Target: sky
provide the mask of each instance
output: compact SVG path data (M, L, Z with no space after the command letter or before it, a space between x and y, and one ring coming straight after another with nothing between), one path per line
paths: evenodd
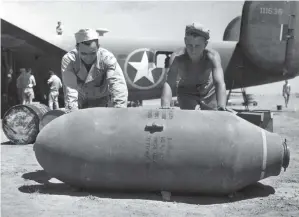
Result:
M64 34L72 35L81 28L105 28L109 30L109 36L116 37L127 37L140 38L138 37L172 39L183 38L185 25L192 22L196 21L200 22L210 29L211 35L211 41L221 41L227 24L235 17L241 15L243 1L140 1L66 1L32 1L1 0L1 17L43 38L53 37L56 33L55 28L58 20L62 22L64 29ZM280 94L283 82L276 83L249 88L246 90L251 93L270 94ZM292 86L293 91L299 92L299 77L288 81Z

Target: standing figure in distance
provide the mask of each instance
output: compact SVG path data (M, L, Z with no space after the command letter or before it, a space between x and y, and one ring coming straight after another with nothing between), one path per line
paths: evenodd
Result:
M56 75L55 74L52 70L49 71L50 77L47 82L47 83L50 87L50 89L48 99L48 105L51 110L53 110L53 103L55 107L55 109L59 109L58 97L59 95L59 89L62 88L62 83L60 78Z
M289 99L291 90L291 86L288 82L288 80L285 80L285 84L283 86L282 96L284 97L286 109L288 107Z
M56 31L58 35L62 35L63 31L62 29L63 27L60 21L58 21L58 24L56 28Z
M23 67L21 70L20 68L21 73L19 77L17 79L17 87L21 93L22 104L24 105L27 104L32 104L33 100L35 97L34 91L33 87L37 85L36 84L35 78L32 74L32 72L31 68L28 68L26 71Z
M17 79L16 80L17 93L18 99L18 101L21 105L23 102L23 89L22 78L26 73L26 69L24 68L20 68L19 71L20 73Z

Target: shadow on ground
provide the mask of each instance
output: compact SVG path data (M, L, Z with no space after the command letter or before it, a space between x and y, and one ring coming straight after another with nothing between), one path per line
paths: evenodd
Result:
M33 145L31 144L16 144L10 141L5 141L7 142L1 142L1 145L5 145L10 146L8 145L13 146L20 146Z
M162 201L162 198L160 192L136 192L104 191L100 191L93 192L83 189L78 189L63 183L52 183L48 181L52 178L43 170L37 170L39 171L23 174L22 178L35 181L41 184L37 185L24 185L18 188L20 192L27 193L36 193L54 195L82 196L84 197L88 196L92 196L101 198L118 199L132 199L151 200ZM196 194L191 194L173 193L170 201L175 202L191 204L198 204L205 205L226 203L230 203L243 200L266 197L270 195L276 193L273 187L266 185L257 182L235 193L232 197L226 196L207 196Z
M1 145L17 145L15 144L14 143L10 141L5 141L7 142L2 142Z

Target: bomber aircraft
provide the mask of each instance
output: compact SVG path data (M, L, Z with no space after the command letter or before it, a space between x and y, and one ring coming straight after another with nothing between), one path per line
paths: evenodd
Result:
M223 37L223 41L216 42L210 41L208 47L216 50L220 53L222 65L225 75L226 88L229 90L277 82L298 76L299 68L299 2L283 1L246 1L243 6L242 14L231 21L226 28ZM113 38L109 36L108 29L98 29L100 40L100 45L112 52L117 59L124 73L129 91L129 101L155 99L160 98L162 87L165 81L166 73L169 66L169 58L172 53L184 48L183 39L171 40L161 40ZM2 72L2 93L12 94L11 88L9 84L15 82L17 75L13 75L13 79L7 77L12 67L18 65L31 68L35 75L37 82L36 98L42 101L48 89L46 82L49 68L53 70L61 77L60 69L62 56L75 47L75 36L65 34L46 40L35 35L17 26L5 19L1 19ZM165 64L158 64L158 60L162 56L165 60ZM175 95L176 86L173 82L171 86Z

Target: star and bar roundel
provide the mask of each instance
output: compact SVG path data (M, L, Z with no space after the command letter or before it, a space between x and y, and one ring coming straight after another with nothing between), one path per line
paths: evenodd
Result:
M157 68L155 64L155 53L151 50L147 48L142 48L132 51L128 56L124 64L124 74L128 83L135 88L143 90L148 90L157 87L163 80L165 73L165 68Z

